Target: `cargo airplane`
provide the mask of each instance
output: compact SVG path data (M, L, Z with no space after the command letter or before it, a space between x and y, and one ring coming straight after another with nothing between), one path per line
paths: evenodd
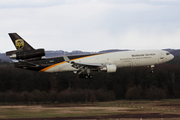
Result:
M174 57L173 55L166 51L160 50L149 50L127 51L120 52L100 53L96 54L80 55L64 56L52 58L48 58L44 57L45 55L45 50L43 49L35 49L16 33L9 33L9 35L13 42L17 50L11 51L6 52L6 55L10 57L11 59L15 59L19 61L18 62L14 62L15 67L44 72L59 72L72 71L77 74L79 74L80 79L81 78L90 78L94 77L89 73L92 71L105 72L109 73L116 72L117 68L128 67L146 66L150 66L152 69L155 65L167 62L173 59Z

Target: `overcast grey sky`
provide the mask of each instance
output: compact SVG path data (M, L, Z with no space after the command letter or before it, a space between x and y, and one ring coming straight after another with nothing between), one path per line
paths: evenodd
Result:
M163 49L165 48L180 49L180 0L27 0L0 0L0 52L3 53L10 50L14 50L15 48L7 33L16 32L35 48L44 48L47 50L60 50L71 51L75 50L90 51L94 52L109 49L131 49L135 50L148 49Z

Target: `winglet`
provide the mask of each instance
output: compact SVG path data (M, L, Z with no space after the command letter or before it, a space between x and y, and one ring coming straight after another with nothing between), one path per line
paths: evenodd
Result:
M69 63L71 63L71 60L65 55L63 55L64 60Z

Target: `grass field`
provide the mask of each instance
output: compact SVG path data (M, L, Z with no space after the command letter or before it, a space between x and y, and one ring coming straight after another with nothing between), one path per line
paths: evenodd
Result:
M167 120L171 119L172 120L176 120L180 119L180 99L169 99L171 100L151 101L131 101L123 100L108 102L103 102L89 103L83 104L85 103L68 104L38 105L1 105L0 108L0 119L9 119L13 118L17 119L21 118L25 119L26 118L53 118L57 117L60 119L79 119L101 119L99 118L106 119L118 119L125 118L122 120L130 120L128 119L135 120L145 119L145 118L156 120L154 119L161 120Z

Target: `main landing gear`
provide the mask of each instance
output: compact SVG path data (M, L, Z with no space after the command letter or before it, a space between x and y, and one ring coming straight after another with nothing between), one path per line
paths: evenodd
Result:
M82 67L79 71L76 72L79 74L79 78L92 79L93 77L91 73L90 75L90 68L86 67Z
M87 74L81 73L80 75L79 73L79 78L82 78L89 79L87 78L92 79L93 78L92 74Z

